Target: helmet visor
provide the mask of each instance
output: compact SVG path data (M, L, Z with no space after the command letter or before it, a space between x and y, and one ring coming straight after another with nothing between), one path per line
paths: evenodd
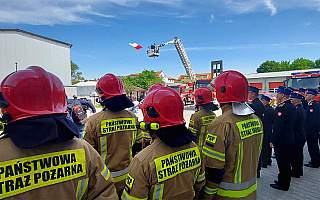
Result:
M0 108L3 109L4 109L10 106L10 105L5 98L2 92L0 92Z

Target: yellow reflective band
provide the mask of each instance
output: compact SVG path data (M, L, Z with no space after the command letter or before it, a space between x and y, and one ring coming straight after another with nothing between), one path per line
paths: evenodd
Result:
M194 183L195 183L197 178L198 178L201 168L197 168L199 169L197 170L195 175L194 178Z
M217 193L218 189L213 189L206 186L205 187L204 192L210 195L212 195L216 193Z
M240 138L243 139L250 137L254 135L263 133L261 125L259 119L250 119L245 121L237 122L236 124L239 130Z
M262 149L263 139L263 133L261 136L261 139L259 147L259 157Z
M77 149L75 150L61 151L52 153L44 154L0 162L0 199L12 196L35 189L71 180L86 175L86 164L85 149Z
M204 180L205 178L205 171L203 174L199 175L196 181L199 182Z
M114 172L111 172L112 175L114 179L114 182L118 182L123 180L126 179L127 176L130 168L130 166L122 170Z
M132 140L132 146L133 146L136 140L136 135L137 131L133 131Z
M151 139L151 138L150 134L146 132L142 132L144 138Z
M206 139L206 141L210 142L214 144L216 143L217 137L218 136L213 135L209 133L208 132Z
M81 200L87 188L89 180L89 178L85 178L87 179L79 180L77 187L77 199L80 200Z
M241 183L242 170L241 167L242 169L243 153L243 142L239 143L238 159L236 172L235 174L234 183Z
M212 158L225 162L225 154L215 151L210 149L205 146L203 146L203 151L202 149L203 154L204 154Z
M189 121L189 126L192 125L194 125L194 121L192 120Z
M101 121L101 134L108 134L116 132L134 130L136 130L136 119L134 118L119 118L117 119L113 119L105 120Z
M86 133L86 131L84 131L83 134L83 139L85 137Z
M126 179L125 183L129 189L132 189L132 187L134 183L135 180L129 173Z
M201 161L200 154L198 147L195 147L183 150L170 154L157 158L154 161L155 163L158 182L161 182L169 179L173 177L186 171L188 171L196 168L200 166L201 165Z
M205 126L210 124L212 120L216 118L216 116L214 115L210 115L202 117L202 125Z
M108 180L110 176L110 173L107 167L105 165L104 168L101 173L101 175L106 179L104 180Z
M257 190L257 183L256 183L250 187L250 188L242 190L227 190L219 188L218 189L217 194L221 196L233 198L241 198L246 197L252 193L253 192Z
M100 147L101 147L100 151L101 153L101 157L105 164L106 160L107 152L107 136L103 136L101 137L100 138Z
M164 184L159 184L161 185L155 185L154 191L153 194L153 200L162 200L163 198L163 194Z
M195 129L189 126L188 128L191 132L196 134L198 132L197 129Z
M137 198L129 195L126 190L124 190L121 197L122 200L147 200L148 198L149 197L143 198Z
M151 139L151 135L150 137L149 133L145 132L141 132L137 137L136 141L137 140L138 140L142 138Z

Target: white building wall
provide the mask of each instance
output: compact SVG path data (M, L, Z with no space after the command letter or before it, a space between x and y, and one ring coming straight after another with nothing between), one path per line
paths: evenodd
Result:
M0 31L0 82L9 74L15 71L15 63L19 64L18 65L18 70L24 69L32 65L39 66L52 73L59 77L65 86L71 85L71 77L70 54L70 46L65 44L60 43L43 38L31 35L23 32L13 31Z

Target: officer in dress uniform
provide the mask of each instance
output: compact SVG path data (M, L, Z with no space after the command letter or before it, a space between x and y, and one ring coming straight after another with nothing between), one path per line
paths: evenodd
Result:
M277 189L281 190L288 191L290 186L291 176L291 167L290 165L292 158L294 150L294 134L293 129L294 121L296 114L296 108L291 102L289 98L290 96L291 90L283 87L284 86L279 86L277 96L278 101L280 102L275 111L276 112L276 116L274 120L273 129L273 133L272 133L270 146L274 148L277 162L279 171L278 180L275 180L275 184L270 184L271 187Z
M308 164L304 165L308 167L319 168L320 164L320 157L318 140L320 128L320 111L319 104L315 102L315 97L318 93L317 90L312 89L308 89L305 99L308 101L308 105L306 108L307 117L306 119L305 128L307 140L308 149L311 160Z
M241 73L234 71L225 71L210 83L217 90L217 99L220 104L222 111L222 115L213 120L208 127L207 137L203 148L203 152L205 156L206 164L206 185L204 191L204 195L203 199L256 199L257 195L256 191L257 187L257 174L255 169L257 169L262 142L263 129L261 119L254 114L254 110L247 104L248 92L249 89L247 79Z
M261 101L265 107L265 110L264 115L262 119L264 132L263 139L262 149L261 154L261 165L263 168L267 168L267 164L271 166L271 159L272 149L270 146L270 138L271 140L273 122L275 117L275 110L271 107L269 103L271 99L268 96L262 95L260 101L261 99Z
M252 100L249 104L255 112L255 116L256 115L261 119L263 118L264 110L265 112L265 107L259 99L258 94L259 94L259 90L258 88L253 86L249 86L249 92L248 99L251 100Z
M305 124L306 116L306 112L302 105L301 101L304 96L298 93L292 93L291 96L291 101L296 107L297 112L296 117L294 121L294 138L295 142L294 149L295 149L294 154L291 165L292 167L292 177L301 178L299 177L303 175L303 148L305 144L306 140L306 133L304 128Z
M0 137L0 146L1 150L0 159L0 199L106 199L113 200L117 198L116 190L112 176L99 155L88 143L83 140L77 139L79 136L76 125L72 122L70 116L67 115L67 104L65 96L65 89L59 78L41 68L42 67L33 66L23 70L16 71L10 74L2 81L0 89L0 109L3 114L1 121L6 123L5 129L3 133Z
M308 103L305 99L305 93L306 89L302 88L299 88L298 93L298 94L302 95L302 97L301 102L304 109L306 109L306 108L308 104Z
M264 115L265 108L261 101L260 101L258 96L259 92L259 90L258 88L253 86L249 86L249 88L248 99L252 101L249 104L254 111L255 111L255 115L257 115L262 121L262 119ZM261 158L260 158L257 170L257 177L260 178L261 164Z
M160 87L149 92L140 107L143 113L144 121L139 123L139 127L150 132L153 138L153 143L140 152L133 158L129 173L126 180L125 189L122 196L123 200L170 199L197 199L200 191L205 183L205 169L201 150L193 141L193 133L185 127L185 121L183 118L183 111L184 107L180 95L172 89L167 87Z
M194 96L195 96L196 104L196 111L193 115L192 113L189 124L189 129L194 135L196 139L196 144L198 144L198 146L202 148L204 142L206 137L206 126L210 124L212 120L216 118L216 114L212 111L219 109L218 108L217 106L213 104L212 95L212 91L207 87L200 87L196 89Z

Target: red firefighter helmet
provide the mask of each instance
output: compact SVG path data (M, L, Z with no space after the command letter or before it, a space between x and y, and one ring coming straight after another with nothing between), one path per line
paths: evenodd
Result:
M195 96L196 104L197 105L201 105L211 103L213 102L212 97L212 91L207 87L200 87L196 89L194 96Z
M248 100L248 96L249 88L248 82L244 75L236 71L226 71L222 73L210 83L216 90L217 95L217 99L219 103L241 102L245 102Z
M102 77L99 80L96 85L96 92L103 95L102 101L120 95L125 95L126 93L123 84L122 80L118 77L112 74L107 74Z
M183 103L180 96L177 92L170 88L166 87L163 87L156 90L152 90L146 97L140 107L142 110L144 118L144 122L159 122L160 128L178 125L181 124L185 124L185 121L183 117L183 112L184 108Z
M150 86L151 87L147 90L146 94L147 94L154 90L158 89L165 86L163 86L163 85L159 83L155 83L154 85Z
M61 113L67 113L67 109L65 89L62 83L58 77L38 66L31 66L26 69L11 73L3 80L1 84L0 103L3 113L8 113L12 116L12 120L9 123L22 119L42 115Z

